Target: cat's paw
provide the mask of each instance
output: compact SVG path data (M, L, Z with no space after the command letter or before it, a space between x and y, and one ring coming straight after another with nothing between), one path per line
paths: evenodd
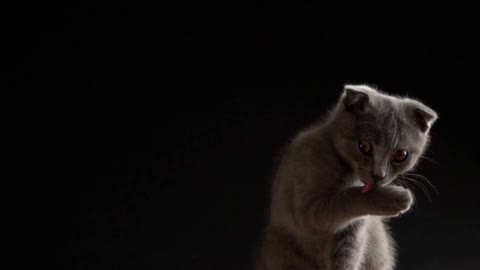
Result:
M394 186L387 186L376 189L376 202L374 202L378 208L376 208L380 211L379 215L392 216L398 216L408 211L411 207L413 205L414 199L411 191L402 187Z

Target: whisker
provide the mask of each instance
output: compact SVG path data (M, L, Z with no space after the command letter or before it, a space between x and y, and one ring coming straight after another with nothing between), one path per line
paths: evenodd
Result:
M430 182L428 178L422 175L413 173L407 173L404 175L413 176L411 177L416 177L420 178L417 180L422 180L426 182L429 186L433 188L438 195L439 193L439 192L437 188Z
M407 176L402 176L404 180L408 180L412 182L414 184L418 186L424 193L429 201L432 202L430 194L428 190L424 184L419 181L412 178L406 177Z
M399 179L398 178L393 182L397 184L398 184L403 187L406 188L408 188L408 186L403 182Z

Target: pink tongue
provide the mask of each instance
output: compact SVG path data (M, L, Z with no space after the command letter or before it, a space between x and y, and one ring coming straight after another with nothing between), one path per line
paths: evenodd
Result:
M374 189L375 185L374 183L366 183L365 186L362 187L361 190L362 193L366 193Z

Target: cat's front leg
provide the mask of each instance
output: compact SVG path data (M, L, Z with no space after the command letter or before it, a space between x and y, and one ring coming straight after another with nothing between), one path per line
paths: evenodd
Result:
M369 214L383 216L397 216L406 212L410 209L414 201L411 191L402 187L394 185L389 185L380 187L368 193L363 194L365 197L366 206L368 210Z
M321 226L323 230L336 230L344 225L349 223L356 218L368 215L389 216L397 216L408 211L413 203L413 197L411 192L404 188L392 185L379 187L372 191L367 193L362 193L360 187L352 187L338 193L332 197L324 196L309 204L309 201L304 199L304 204L307 210L306 214L304 215L307 222L310 220L318 226L315 227Z
M388 185L386 186L379 187L367 193L362 193L360 187L351 187L340 193L336 200L333 201L338 213L337 217L346 221L350 219L367 215L390 216L397 216L408 211L413 203L413 196L410 190L394 185Z

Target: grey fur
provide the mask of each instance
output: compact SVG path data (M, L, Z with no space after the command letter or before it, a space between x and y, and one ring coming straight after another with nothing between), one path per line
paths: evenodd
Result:
M384 221L408 211L413 203L413 196L409 190L391 183L395 178L413 168L429 143L429 130L437 118L437 114L427 106L416 100L388 95L365 85L346 85L342 94L334 109L322 123L313 125L299 133L286 147L272 184L269 223L258 246L256 265L258 270L348 270L392 270L395 265L395 247ZM391 158L394 150L399 148L408 151L407 161L394 163ZM371 143L373 150L371 156L364 155L358 148L359 140L365 140ZM366 193L360 192L363 182L376 182L378 188ZM373 180L372 174L385 175L383 180Z

